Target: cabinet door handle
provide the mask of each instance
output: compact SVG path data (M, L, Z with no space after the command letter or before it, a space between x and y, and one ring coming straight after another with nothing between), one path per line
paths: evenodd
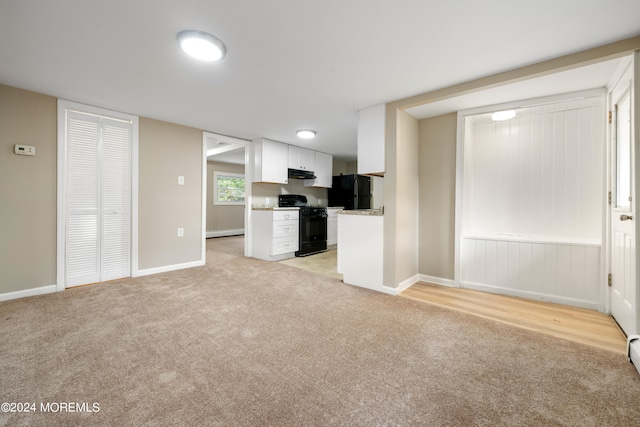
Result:
M288 233L289 229L289 227L285 227L284 230L285 233Z

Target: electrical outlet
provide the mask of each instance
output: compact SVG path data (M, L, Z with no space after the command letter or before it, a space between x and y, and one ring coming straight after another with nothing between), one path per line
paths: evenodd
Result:
M184 237L184 228L178 228L177 231L177 237Z
M185 181L184 180L184 176L178 176L178 185L184 185Z
M266 198L265 199L265 205L268 206L269 206L270 202L270 198L268 197Z

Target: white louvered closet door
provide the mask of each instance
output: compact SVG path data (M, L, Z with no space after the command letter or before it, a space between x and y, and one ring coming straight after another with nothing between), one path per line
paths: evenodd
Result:
M128 122L68 110L67 117L66 210L66 287L74 286L130 276L131 180L131 156L132 124Z

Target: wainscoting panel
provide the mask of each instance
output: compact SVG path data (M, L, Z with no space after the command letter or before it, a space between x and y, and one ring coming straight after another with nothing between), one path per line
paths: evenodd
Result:
M477 289L595 309L600 309L600 282L601 278L600 265L601 246L587 243L569 243L522 241L506 238L502 240L496 238L464 237L462 245L462 286Z

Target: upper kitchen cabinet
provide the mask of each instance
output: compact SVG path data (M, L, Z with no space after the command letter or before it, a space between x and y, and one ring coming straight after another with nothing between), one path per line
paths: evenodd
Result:
M253 182L262 182L288 184L288 146L285 144L269 140L263 138L253 141L254 147L254 177Z
M318 187L331 188L332 184L332 177L333 173L332 169L333 163L333 156L325 153L318 152L314 152L315 156L315 162L314 171L316 178L314 179L305 179L303 184L307 187Z
M288 150L288 168L309 171L315 171L315 152L312 150L306 149L296 146L289 145Z
M357 134L357 150L358 174L383 175L385 171L385 131L386 111L385 104L380 104L359 111Z

